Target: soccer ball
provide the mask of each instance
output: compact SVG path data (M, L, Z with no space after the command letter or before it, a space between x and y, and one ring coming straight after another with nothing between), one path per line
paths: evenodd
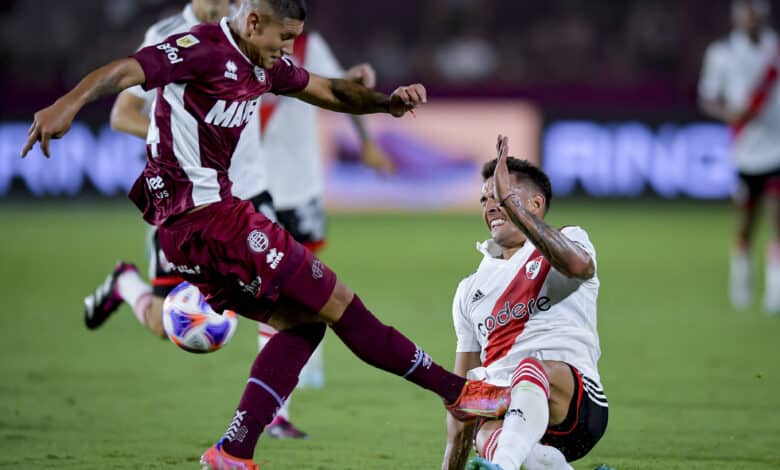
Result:
M236 313L230 310L224 311L222 315L218 314L209 306L204 297L197 287L187 282L183 282L170 292L164 301L162 309L162 317L164 330L168 338L175 344L186 351L194 353L207 353L215 351L221 348L230 341L236 330L238 321Z

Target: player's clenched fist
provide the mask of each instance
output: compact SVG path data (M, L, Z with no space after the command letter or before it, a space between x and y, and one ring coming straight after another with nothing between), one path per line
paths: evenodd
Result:
M427 102L427 96L425 88L422 84L411 84L413 85L399 87L394 91L390 97L390 114L396 117L401 117L408 111L412 110L419 105Z

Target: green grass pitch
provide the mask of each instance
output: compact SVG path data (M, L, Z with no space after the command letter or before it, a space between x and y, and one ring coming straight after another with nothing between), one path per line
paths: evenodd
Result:
M87 205L2 203L0 212L0 468L106 469L197 468L198 455L221 435L232 416L256 350L255 325L242 320L237 335L225 349L209 356L190 355L142 330L125 306L100 331L88 332L82 324L82 297L100 283L118 257L145 264L141 219L128 203L120 201ZM610 423L605 437L590 455L575 464L577 470L590 469L601 463L622 469L780 469L780 317L768 317L757 307L738 315L729 308L726 291L727 259L733 217L727 204L586 201L555 201L549 219L554 225L583 225L597 247L601 283L599 322L603 354L600 366L610 405ZM330 222L329 247L322 256L379 317L406 333L446 366L452 365L454 342L450 317L451 298L457 282L475 268L480 257L472 246L487 234L478 215L425 213L410 215L334 215ZM331 333L325 339L326 389L296 392L292 406L293 419L313 437L304 443L261 439L255 458L270 461L268 469L438 469L445 439L443 408L437 398L397 378L362 365Z

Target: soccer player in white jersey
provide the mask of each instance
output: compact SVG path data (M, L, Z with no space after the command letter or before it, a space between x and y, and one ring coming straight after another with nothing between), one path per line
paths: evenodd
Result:
M483 166L482 215L491 238L476 247L484 255L475 273L460 282L453 303L453 318L457 340L455 373L497 385L512 386L510 406L504 418L470 423L459 422L449 415L447 420L448 438L442 468L463 470L472 437L479 456L468 463L470 469L518 470L523 464L526 470L571 470L567 462L581 458L599 441L607 426L608 407L597 367L600 351L596 320L596 303L599 289L594 248L585 230L575 226L554 229L542 220L550 207L551 185L543 171L523 160L507 157L508 138L499 136L499 157Z
M752 303L753 288L751 279L753 272L751 250L758 218L761 200L765 198L771 207L772 238L766 254L766 266L764 306L769 313L780 314L780 93L778 89L778 68L780 64L777 33L765 24L769 14L769 2L765 0L735 0L732 4L732 18L733 28L729 36L710 45L705 54L698 90L701 109L707 115L730 125L733 137L731 152L738 170L739 186L734 198L737 209L738 221L730 268L730 299L736 309L745 309Z

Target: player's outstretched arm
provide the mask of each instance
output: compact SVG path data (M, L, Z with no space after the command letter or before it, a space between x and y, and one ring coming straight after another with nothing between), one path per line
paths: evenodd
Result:
M28 132L29 137L21 152L21 156L25 157L36 141L40 141L41 148L45 156L49 157L49 142L51 138L60 138L68 131L78 111L86 104L103 96L114 94L131 86L145 83L145 74L138 61L132 58L124 58L110 63L99 68L85 76L75 88L57 100L54 104L35 113L33 123Z
M595 273L595 264L589 254L581 247L558 230L554 229L525 207L524 201L531 195L513 192L510 175L507 164L508 146L508 138L499 134L497 143L498 160L494 174L494 183L495 198L502 206L513 223L521 229L533 244L549 261L557 270L567 276L586 280L592 278Z
M389 96L375 91L353 81L342 79L332 79L310 74L309 82L303 90L289 95L319 107L335 111L353 114L388 113L396 117L400 117L427 101L426 89L420 84L399 87Z

